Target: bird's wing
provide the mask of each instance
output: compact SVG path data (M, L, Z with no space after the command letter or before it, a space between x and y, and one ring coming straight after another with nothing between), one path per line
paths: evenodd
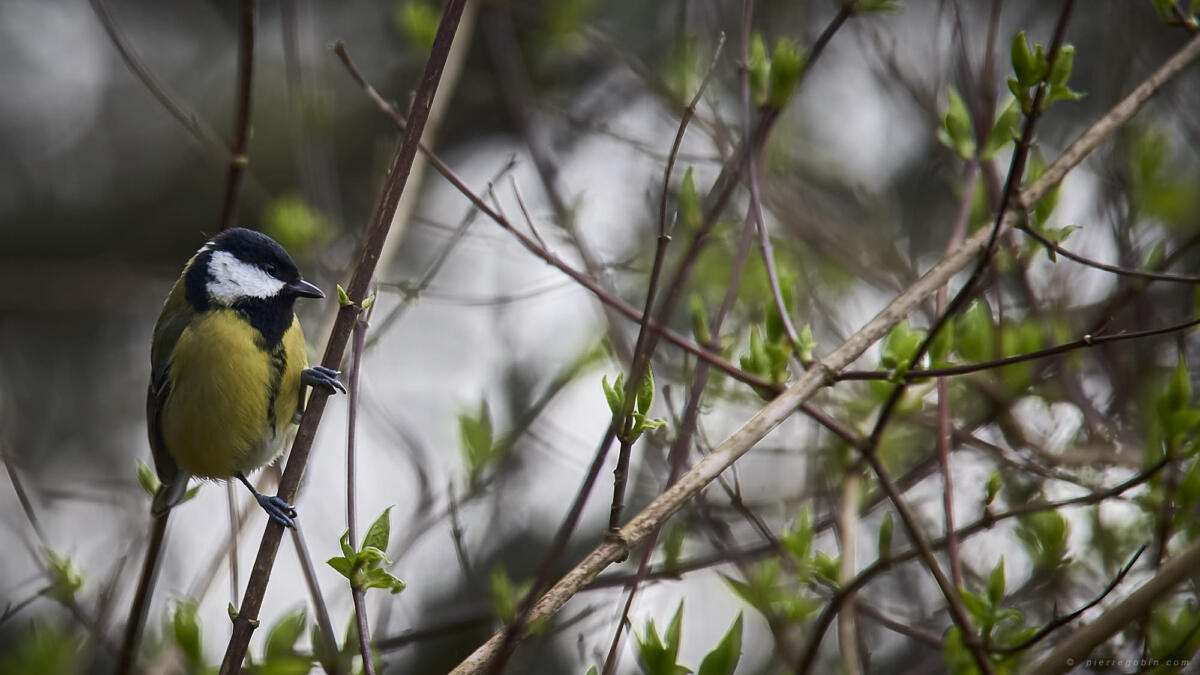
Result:
M169 451L162 434L161 421L163 408L170 391L169 378L171 355L181 335L195 315L185 310L182 284L177 284L169 296L155 326L151 352L151 374L147 394L147 423L149 440L157 474L162 485L154 497L152 512L159 515L178 503L186 491L189 475L181 470Z

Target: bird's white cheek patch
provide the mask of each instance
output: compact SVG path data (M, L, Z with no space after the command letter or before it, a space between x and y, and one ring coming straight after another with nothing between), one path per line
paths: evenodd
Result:
M240 299L249 297L262 299L276 296L284 286L284 282L268 274L259 267L245 263L229 252L223 251L212 252L209 263L210 280L207 287L210 298L218 304L229 306Z

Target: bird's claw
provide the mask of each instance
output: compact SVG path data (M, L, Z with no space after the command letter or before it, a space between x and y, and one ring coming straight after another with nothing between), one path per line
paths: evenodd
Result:
M267 496L256 492L255 497L258 503L268 515L271 519L288 528L295 529L295 523L293 519L297 517L297 513L293 506L277 496Z
M347 392L346 387L336 378L341 372L321 366L313 366L301 372L301 382L304 384L314 388L320 388L331 395L339 391L344 394Z

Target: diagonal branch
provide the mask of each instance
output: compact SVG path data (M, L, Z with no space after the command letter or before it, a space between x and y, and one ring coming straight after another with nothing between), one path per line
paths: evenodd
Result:
M346 292L353 304L340 308L322 360L324 366L335 368L340 362L358 314L358 306L365 297L401 195L405 187L417 149L466 0L448 0L427 61L409 111L407 125L390 164L387 182L366 232L363 246ZM246 654L283 532L283 527L272 520L267 525L220 671L221 675L232 675L239 671ZM307 463L309 453L328 398L328 393L318 390L312 393L289 457L279 488L279 496L286 501L292 501Z

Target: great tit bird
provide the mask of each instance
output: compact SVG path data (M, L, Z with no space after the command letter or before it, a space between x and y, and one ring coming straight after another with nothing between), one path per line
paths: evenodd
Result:
M217 235L199 249L172 288L154 328L151 350L151 374L147 397L148 437L161 486L153 497L152 514L162 516L183 498L190 476L212 479L239 479L272 519L291 528L296 511L282 499L259 494L244 476L281 455L303 408L304 385L345 392L335 371L321 367L308 368L303 333L292 308L297 297L323 298L322 290L304 280L286 251L270 237L248 229L232 228Z

